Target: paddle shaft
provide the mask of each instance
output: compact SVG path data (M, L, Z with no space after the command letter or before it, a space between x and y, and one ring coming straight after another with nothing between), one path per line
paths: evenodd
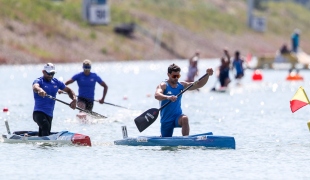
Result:
M130 109L129 108L118 105L106 102L103 103L109 105L110 105L122 108L126 109Z
M118 105L106 102L104 102L104 104L110 105L122 108L126 109L130 109L129 108ZM81 98L82 98L93 101L99 102L99 100L92 100L88 98L81 97ZM63 94L68 94L65 92L63 92ZM80 97L81 96L78 96L76 97Z
M70 106L70 104L61 100L58 99L52 96L48 95L47 96L47 97L56 101L58 101L69 106ZM84 112L89 112L85 110L78 107L75 108L77 109Z
M183 90L183 91L176 95L178 97L188 90L189 89L196 84L202 79L208 75L207 73L201 77L196 81ZM173 101L170 101L166 103L161 107L160 106L159 111L171 103Z
M84 112L96 115L97 116L99 116L103 118L108 118L100 114L93 112L88 111L83 109L79 107L76 107L76 109L77 109ZM70 106L70 104L61 100L58 99L50 95L47 95L47 97L56 101L60 102L69 106Z

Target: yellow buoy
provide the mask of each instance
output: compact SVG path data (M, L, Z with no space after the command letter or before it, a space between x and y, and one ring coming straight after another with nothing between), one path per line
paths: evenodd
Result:
M310 131L310 121L307 122L307 123L309 131Z

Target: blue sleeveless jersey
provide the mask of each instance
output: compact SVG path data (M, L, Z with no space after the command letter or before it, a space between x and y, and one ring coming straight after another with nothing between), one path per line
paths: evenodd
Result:
M237 75L238 74L243 73L243 66L242 65L243 61L239 59L237 59L233 61L233 66L235 67Z
M58 90L59 89L63 90L66 87L64 83L55 78L54 78L50 81L46 81L43 77L37 78L39 79L34 80L33 84L34 84L38 83L43 90L49 95L56 97ZM51 99L47 97L42 97L37 94L38 93L33 92L35 103L34 107L34 111L39 111L43 112L49 116L53 117L53 113L55 104L55 100Z
M176 118L182 114L181 103L182 95L180 95L175 102L172 102L160 111L161 119L161 123L175 121L175 117ZM176 88L171 87L168 82L164 82L166 83L166 88L164 92L162 93L165 95L171 96L172 95L176 95L183 91L184 87L179 81ZM164 100L160 102L161 106L162 106L170 100Z
M72 77L72 81L73 80L77 81L78 87L79 97L82 97L87 99L94 100L95 92L95 86L97 81L100 85L103 82L101 78L95 73L91 73L87 76L82 72L80 72Z

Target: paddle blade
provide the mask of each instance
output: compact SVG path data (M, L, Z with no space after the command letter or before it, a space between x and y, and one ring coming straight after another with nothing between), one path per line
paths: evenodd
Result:
M134 120L137 127L140 132L144 131L144 130L152 124L157 118L159 113L159 109L153 108L151 109L150 109L145 112L138 117Z

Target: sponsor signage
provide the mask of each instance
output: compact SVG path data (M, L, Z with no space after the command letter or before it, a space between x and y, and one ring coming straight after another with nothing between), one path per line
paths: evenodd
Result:
M104 25L108 24L110 21L110 13L109 6L107 0L83 0L82 13L83 18L91 24L99 25L103 24Z

